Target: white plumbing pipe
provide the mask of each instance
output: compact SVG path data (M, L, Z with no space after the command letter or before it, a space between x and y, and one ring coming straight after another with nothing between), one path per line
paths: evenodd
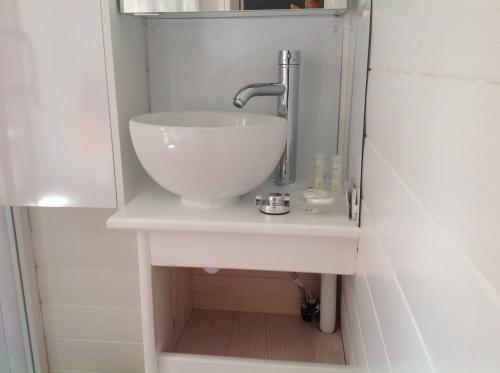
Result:
M333 274L321 274L321 287L320 310L320 331L327 333L332 333L335 331L336 317L336 309L337 287L337 275Z

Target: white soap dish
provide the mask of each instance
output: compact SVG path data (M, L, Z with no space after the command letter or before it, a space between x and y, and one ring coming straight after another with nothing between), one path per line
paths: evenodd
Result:
M329 212L333 209L335 200L332 192L327 191L319 189L310 188L296 191L291 194L291 205L301 210L306 213L315 215Z

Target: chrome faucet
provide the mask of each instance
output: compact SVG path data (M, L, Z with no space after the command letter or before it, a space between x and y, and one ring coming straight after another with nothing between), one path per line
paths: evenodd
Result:
M300 51L281 50L279 53L279 81L271 83L260 83L247 85L238 91L234 97L233 103L236 107L240 108L244 107L251 98L255 96L278 96L278 116L285 118L288 122L288 130L286 147L276 170L275 181L276 185L285 185L294 184L296 177L296 154L298 115L299 70L300 62Z

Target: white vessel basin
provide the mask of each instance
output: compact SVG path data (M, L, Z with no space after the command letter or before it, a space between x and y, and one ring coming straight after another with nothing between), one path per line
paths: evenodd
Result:
M145 114L130 119L130 126L132 141L140 162L151 177L164 188L180 196L183 203L190 206L205 208L223 206L237 201L239 197L260 185L272 172L280 158L285 146L287 130L287 121L280 117L268 115L232 112L216 112L180 111Z

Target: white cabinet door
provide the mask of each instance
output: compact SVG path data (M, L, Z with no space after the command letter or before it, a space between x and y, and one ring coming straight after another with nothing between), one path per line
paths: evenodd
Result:
M107 86L100 0L2 0L0 18L0 204L11 205L94 207L116 207L116 195Z

